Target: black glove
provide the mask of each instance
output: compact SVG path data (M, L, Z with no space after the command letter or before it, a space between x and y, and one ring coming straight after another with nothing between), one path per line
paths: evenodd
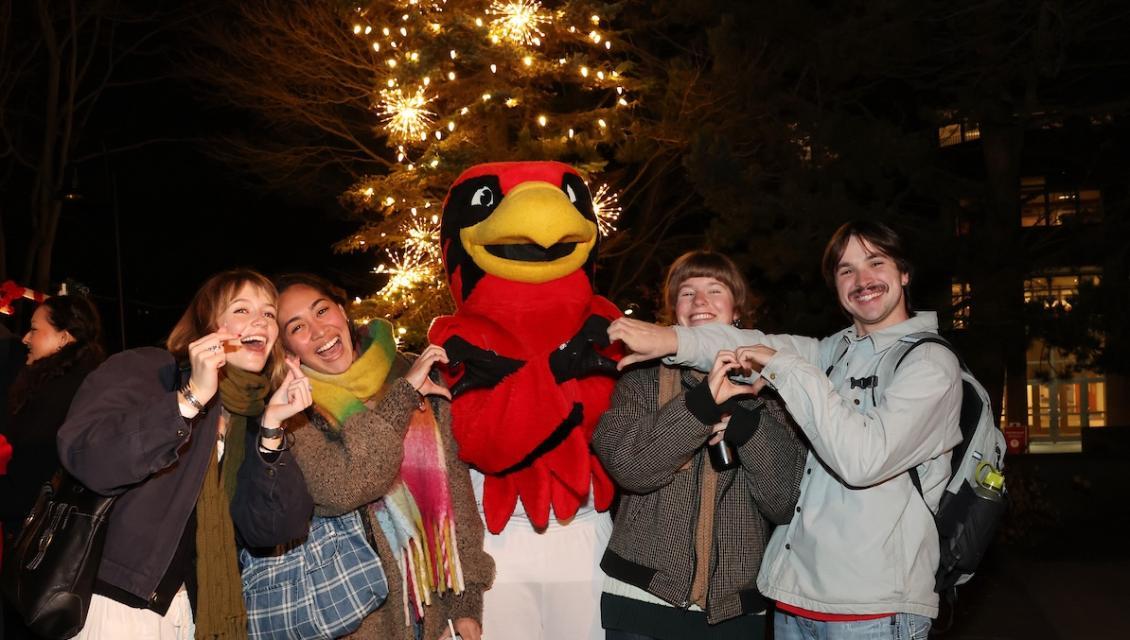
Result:
M549 367L558 383L592 374L602 374L615 375L617 370L615 361L602 355L596 350L597 346L608 347L610 343L607 333L610 322L607 318L591 314L586 320L576 335L549 355Z
M463 375L450 388L453 398L468 390L493 387L499 383L502 379L516 371L526 363L522 361L504 357L471 344L459 336L452 336L443 345L449 360L448 367L453 368L463 365Z

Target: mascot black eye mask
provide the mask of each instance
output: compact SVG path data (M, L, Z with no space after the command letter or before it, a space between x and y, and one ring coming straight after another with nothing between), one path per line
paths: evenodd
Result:
M444 375L453 393L453 427L461 458L485 474L483 505L488 530L500 533L520 498L531 523L539 530L548 526L550 507L558 520L568 520L589 500L590 488L595 509L607 510L613 495L613 484L588 446L599 416L607 407L614 384L619 351L607 345L606 326L621 313L611 302L593 293L591 280L599 236L590 191L573 168L557 162L515 162L478 165L464 172L451 187L443 207L441 238L445 268L456 307L455 315L437 318L428 334L431 342L445 347L450 362Z

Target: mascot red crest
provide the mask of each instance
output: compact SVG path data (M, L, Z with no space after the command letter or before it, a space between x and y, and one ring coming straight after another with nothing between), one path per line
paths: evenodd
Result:
M597 223L590 192L575 169L557 162L510 162L478 165L464 172L453 184L444 203L440 234L446 272L456 306L455 315L437 318L429 331L430 342L444 347L450 360L445 376L453 394L453 428L462 459L484 473L483 508L488 529L497 535L514 511L519 498L533 526L546 528L551 507L558 521L569 519L589 500L590 486L594 508L606 511L613 496L613 484L588 446L598 418L607 407L615 381L618 352L608 345L606 328L620 313L610 301L593 294L592 277L598 241Z

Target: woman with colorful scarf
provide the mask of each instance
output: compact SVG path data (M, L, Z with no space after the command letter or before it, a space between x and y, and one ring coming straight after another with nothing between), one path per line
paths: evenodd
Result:
M104 495L117 495L108 520L105 543L86 623L77 638L246 639L247 628L236 549L237 541L251 547L271 547L305 535L313 506L299 468L277 434L280 423L311 404L309 384L295 362L285 363L277 345L276 290L269 280L254 271L238 270L216 274L201 287L167 340L167 349L141 348L115 354L89 375L79 389L56 439L63 466L87 487ZM271 396L272 380L281 383Z
M483 550L483 526L477 511L467 466L459 460L450 428L449 392L429 377L433 364L447 361L442 348L431 346L413 361L398 353L391 325L380 318L355 331L346 317L344 292L316 275L294 274L279 278L279 321L284 347L299 358L313 389L314 407L286 423L295 440L292 450L303 471L318 515L333 516L363 507L388 580L389 595L385 603L366 619L353 637L412 640L437 640L450 636L450 627L465 640L481 640L482 594L493 582L494 562Z

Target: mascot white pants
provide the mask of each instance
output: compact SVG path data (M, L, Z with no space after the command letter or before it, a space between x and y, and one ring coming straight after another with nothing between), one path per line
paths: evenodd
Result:
M572 520L563 524L551 518L548 528L541 532L533 529L520 503L500 535L485 533L484 547L496 563L496 576L492 587L484 595L483 640L598 640L604 637L600 619L600 598L605 576L598 566L612 532L612 523L608 512L598 513L589 506L582 506ZM483 475L472 470L472 478L481 513Z

